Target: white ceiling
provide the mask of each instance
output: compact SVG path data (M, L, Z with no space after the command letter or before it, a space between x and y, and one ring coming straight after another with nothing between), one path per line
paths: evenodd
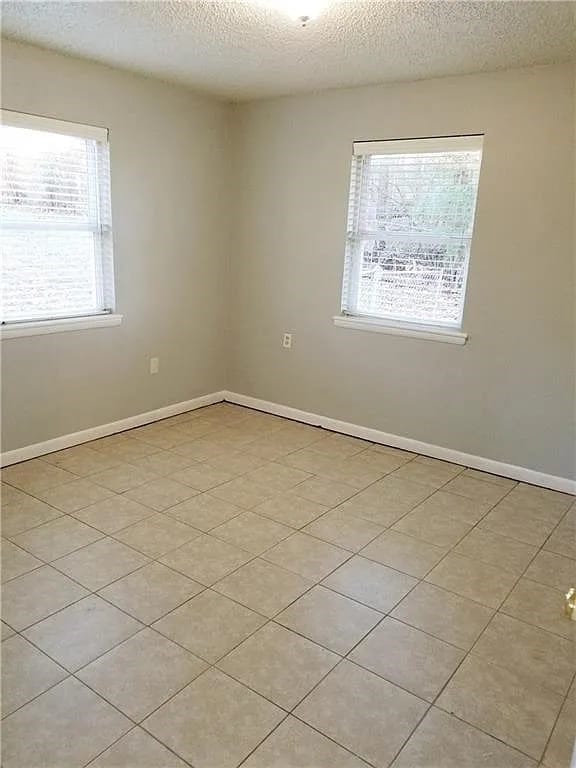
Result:
M175 81L228 99L241 100L370 83L417 79L571 60L576 54L576 2L457 1L397 2L390 0L329 1L327 9L305 28L285 14L261 0L142 0L135 2L97 0L78 2L71 0L44 2L3 0L2 5L2 31L3 35L104 63Z

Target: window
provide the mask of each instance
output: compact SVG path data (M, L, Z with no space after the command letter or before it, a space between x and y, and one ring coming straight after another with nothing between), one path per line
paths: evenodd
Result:
M1 286L2 326L7 329L10 324L66 319L111 314L114 304L108 137L105 129L65 122L3 110L0 129L2 245Z
M377 319L400 327L415 324L421 327L461 329L482 149L482 136L447 138L355 143L352 164L342 305L342 315Z

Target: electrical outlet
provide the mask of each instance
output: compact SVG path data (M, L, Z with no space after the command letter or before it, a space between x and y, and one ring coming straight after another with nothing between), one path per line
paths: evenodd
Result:
M157 357L153 357L151 358L150 359L150 374L157 374L159 371L159 358Z
M292 348L292 334L290 333L284 333L283 336L282 340L282 344L283 348L290 349Z

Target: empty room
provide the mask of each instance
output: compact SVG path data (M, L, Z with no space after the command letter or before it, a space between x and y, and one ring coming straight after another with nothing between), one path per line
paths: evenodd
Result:
M576 768L576 2L401 0L3 0L1 10L1 378L2 768Z

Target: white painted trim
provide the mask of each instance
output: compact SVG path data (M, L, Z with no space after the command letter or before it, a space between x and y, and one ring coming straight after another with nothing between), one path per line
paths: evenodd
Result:
M42 320L7 324L0 327L0 339L4 340L19 337L49 334L120 325L123 319L123 314L117 314L101 313L103 314L48 320Z
M225 401L320 427L376 443L390 446L463 465L467 467L531 484L567 493L576 494L576 480L569 479L498 461L427 443L417 440L338 420L237 393L227 391L223 393Z
M374 141L357 141L353 143L353 155L378 155L403 154L441 152L482 151L484 134L472 134L472 135L401 139L386 139Z
M392 321L357 316L337 315L333 317L334 325L351 329L417 338L439 342L462 345L467 342L468 334L459 331L437 327L432 328L416 324L397 324Z
M20 128L43 131L92 140L104 143L108 143L108 128L60 120L53 118L10 110L2 109L0 115L2 124Z
M239 405L359 438L379 444L386 445L456 463L464 466L527 483L567 493L576 494L576 480L560 477L443 447L334 419L287 406L229 391L220 391L170 405L130 417L6 452L0 455L0 466L6 466L30 459L150 423L226 400Z
M210 405L224 400L224 392L215 392L186 401L180 402L106 424L61 436L42 442L5 452L0 455L0 466L6 466L30 459L124 431Z

